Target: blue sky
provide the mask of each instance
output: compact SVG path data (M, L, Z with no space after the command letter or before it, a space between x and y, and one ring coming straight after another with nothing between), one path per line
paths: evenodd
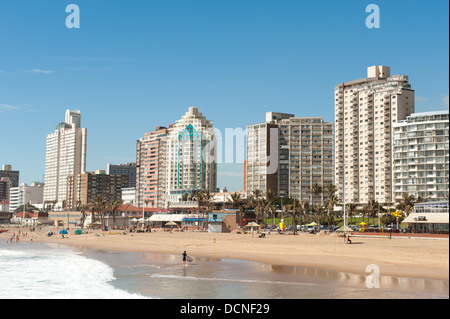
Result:
M88 128L87 170L106 169L107 163L135 162L136 140L157 126L173 123L185 113L189 106L195 106L223 132L226 128L237 128L264 121L266 111L293 113L299 116L322 116L327 121L334 121L333 89L336 84L365 77L367 67L373 65L389 65L392 73L408 75L416 96L416 112L448 109L449 65L449 34L448 1L358 0L333 1L255 0L185 0L135 1L78 0L64 1L0 0L0 131L1 137L0 164L11 164L20 171L20 181L29 183L42 179L45 168L45 139L64 118L66 108L82 110L82 127ZM241 190L243 186L242 164L219 165L218 185L233 190ZM66 5L76 3L80 7L81 29L66 29ZM365 24L367 5L373 3L380 7L381 29L368 29Z

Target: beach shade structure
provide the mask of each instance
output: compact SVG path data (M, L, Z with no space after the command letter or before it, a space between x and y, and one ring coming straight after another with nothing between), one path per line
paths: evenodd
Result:
M130 221L132 222L136 222L139 221L135 218L134 218Z
M344 226L340 227L340 228L335 231L337 232L353 232L353 229L347 226Z
M67 230L64 229L60 231L59 234L68 234Z
M81 235L82 233L83 232L79 229L78 228L75 232L75 235Z
M244 227L251 227L252 235L253 238L253 228L255 227L259 227L259 225L257 223L253 222L252 222L248 224Z
M246 227L259 227L259 224L255 223L256 222L252 222L248 224L247 223Z

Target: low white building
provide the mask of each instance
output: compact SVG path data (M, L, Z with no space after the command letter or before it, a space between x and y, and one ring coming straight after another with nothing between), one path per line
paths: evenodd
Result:
M122 188L122 196L123 204L137 204L135 203L136 197L136 188Z
M44 183L33 182L29 187L26 183L22 183L19 187L14 187L10 189L10 196L9 211L12 212L18 208L26 203L35 206L43 204L43 197Z

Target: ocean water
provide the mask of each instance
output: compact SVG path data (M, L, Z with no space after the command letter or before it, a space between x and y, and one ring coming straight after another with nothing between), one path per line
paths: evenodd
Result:
M214 258L194 257L194 261L186 266L181 262L181 255L173 255L149 253L130 253L88 249L75 249L64 246L22 242L18 244L14 243L0 243L0 299L26 299L30 298L51 299L246 299L392 299L449 299L449 281L388 277L381 277L380 288L367 289L365 276L305 267L273 265L239 260Z

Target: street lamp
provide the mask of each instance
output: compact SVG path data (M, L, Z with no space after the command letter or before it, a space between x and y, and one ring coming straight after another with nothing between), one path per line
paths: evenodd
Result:
M349 163L344 161L343 163L340 163L340 167L342 167L343 171L343 180L342 184L343 196L343 219L344 237L344 243L346 243L346 235L345 237L346 225L347 221L346 220L346 211L345 192L345 165L346 165Z

